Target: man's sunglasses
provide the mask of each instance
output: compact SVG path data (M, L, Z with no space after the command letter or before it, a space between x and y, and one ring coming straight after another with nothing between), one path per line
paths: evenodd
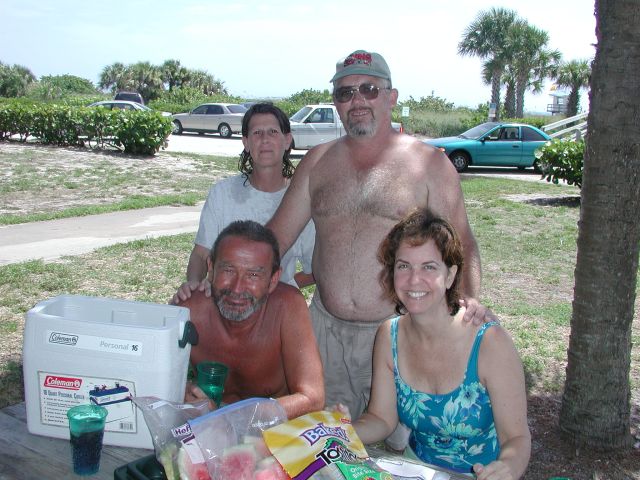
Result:
M380 90L389 90L392 88L386 87L379 87L368 83L357 86L346 86L337 88L333 94L335 100L340 103L345 103L351 101L356 91L360 93L361 96L367 100L373 100L377 98Z

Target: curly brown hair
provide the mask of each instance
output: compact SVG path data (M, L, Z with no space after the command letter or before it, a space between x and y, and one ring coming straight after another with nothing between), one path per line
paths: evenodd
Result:
M383 268L379 277L385 296L395 304L395 312L400 315L406 313L406 308L399 299L394 288L394 274L396 254L402 242L405 242L412 246L419 246L424 244L429 240L434 240L436 246L440 252L444 262L449 268L456 264L458 268L452 284L446 292L446 299L451 315L455 315L459 309L459 288L463 265L463 252L460 240L456 232L449 222L435 215L427 209L418 209L408 215L392 228L378 249L377 257Z
M251 106L244 116L242 124L242 136L247 137L251 118L256 114L272 114L277 120L283 134L291 133L291 129L289 120L285 113L278 107L268 102L258 103ZM239 157L238 168L240 172L244 175L246 181L253 170L253 160L249 152L243 150ZM295 168L289 157L291 150L290 147L284 152L282 174L284 178L292 178Z

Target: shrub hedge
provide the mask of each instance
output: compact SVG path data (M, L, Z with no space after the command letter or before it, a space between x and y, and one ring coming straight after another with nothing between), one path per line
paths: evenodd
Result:
M23 143L30 137L34 137L43 143L64 146L88 146L94 148L116 148L127 153L153 155L164 145L171 131L171 119L163 117L157 112L114 110L42 103L38 104L29 104L22 102L2 102L0 106L0 139L5 140L16 134Z
M585 144L584 140L562 139L553 139L535 152L536 157L539 168L542 172L544 178L549 182L558 184L560 180L564 180L570 185L575 185L581 189L583 171Z

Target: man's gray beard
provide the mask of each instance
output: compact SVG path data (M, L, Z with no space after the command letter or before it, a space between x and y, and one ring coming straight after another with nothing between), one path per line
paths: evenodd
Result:
M366 124L361 123L350 120L347 125L346 128L348 136L353 137L371 137L374 135L377 123L375 119L372 119L370 123Z
M252 298L252 303L244 311L228 310L225 305L223 299L224 294L219 296L214 294L213 293L214 301L219 310L222 317L228 320L236 322L241 322L247 319L261 308L266 301L267 295L260 299L257 299L249 294L245 294L244 298Z

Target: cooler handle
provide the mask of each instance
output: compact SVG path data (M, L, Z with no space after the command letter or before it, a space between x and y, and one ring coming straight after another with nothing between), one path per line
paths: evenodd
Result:
M193 346L197 346L199 338L197 330L194 324L190 321L186 321L184 326L182 338L178 342L180 348L185 348L188 343Z

